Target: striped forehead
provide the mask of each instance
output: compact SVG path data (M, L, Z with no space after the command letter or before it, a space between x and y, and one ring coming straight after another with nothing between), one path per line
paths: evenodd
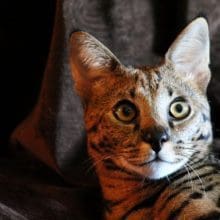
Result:
M138 72L136 78L137 76L137 83L138 87L137 92L138 94L145 97L150 101L151 98L153 98L157 91L159 87L160 82L162 78L161 79L161 75L159 71L151 70L147 71L140 71Z

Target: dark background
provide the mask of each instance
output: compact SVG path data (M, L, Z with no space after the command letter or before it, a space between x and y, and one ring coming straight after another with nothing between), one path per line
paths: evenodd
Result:
M32 109L36 101L38 96L49 49L55 12L55 0L39 0L37 1L1 1L0 6L0 47L1 57L0 88L0 148L3 149L7 142L9 135L16 126Z

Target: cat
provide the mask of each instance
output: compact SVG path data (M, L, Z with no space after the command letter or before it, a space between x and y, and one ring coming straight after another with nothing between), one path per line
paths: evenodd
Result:
M168 50L162 63L157 66L137 68L123 65L106 47L88 33L80 31L73 33L70 40L70 63L72 75L75 83L75 88L82 101L84 108L84 115L87 134L88 152L93 161L102 191L103 200L105 204L104 219L147 219L151 220L194 219L220 219L220 181L219 166L213 158L210 149L213 140L209 106L206 96L207 87L210 80L209 57L210 49L208 23L204 18L199 17L194 20L182 31Z

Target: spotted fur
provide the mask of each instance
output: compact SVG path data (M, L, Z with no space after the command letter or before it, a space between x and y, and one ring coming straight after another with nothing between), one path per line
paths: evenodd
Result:
M209 63L209 48L208 27L206 21L202 18L198 18L190 24L178 37L167 52L163 63L155 67L146 67L140 68L126 67L103 45L90 35L84 32L75 32L71 38L71 68L76 88L84 104L85 116L85 121L88 137L88 152L93 160L102 190L105 207L105 219L147 219L151 220L194 219L220 219L220 179L218 164L211 158L210 146L212 142L212 132L210 120L210 111L206 95L206 89L210 78ZM115 105L122 100L126 100L136 106L136 117L128 123L118 120L114 113ZM190 106L191 110L186 118L179 120L174 120L169 114L170 104L176 101L182 101ZM163 134L167 135L161 139Z

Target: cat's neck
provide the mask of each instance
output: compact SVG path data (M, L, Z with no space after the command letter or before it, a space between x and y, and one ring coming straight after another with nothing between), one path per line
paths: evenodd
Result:
M106 213L106 219L120 219L127 215L131 209L137 205L139 206L143 205L146 209L147 206L151 207L154 202L154 198L157 198L156 194L160 194L169 183L166 179L162 180L153 181L147 180L143 177L132 174L109 163L104 161L96 165L96 170L99 177L100 183L102 189L103 197L105 203Z

